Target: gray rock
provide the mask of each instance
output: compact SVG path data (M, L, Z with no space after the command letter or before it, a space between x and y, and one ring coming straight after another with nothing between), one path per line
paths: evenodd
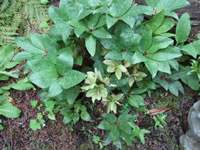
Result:
M188 117L188 121L189 127L188 131L185 133L187 134L185 134L180 137L180 141L181 145L186 149L184 150L200 150L200 100L194 104L190 109Z

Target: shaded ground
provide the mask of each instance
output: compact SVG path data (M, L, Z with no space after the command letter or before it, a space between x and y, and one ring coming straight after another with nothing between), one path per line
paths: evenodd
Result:
M37 95L37 91L31 91L23 92L12 90L11 95L15 102L17 107L21 109L22 113L20 118L14 119L8 119L1 117L3 124L5 128L3 131L0 131L0 149L5 150L88 150L99 149L98 146L92 143L92 135L104 136L103 132L95 128L99 121L97 120L92 123L86 123L82 121L78 123L72 128L71 126L67 126L62 123L62 116L57 115L57 121L51 121L46 118L46 125L42 130L32 131L29 127L29 123L30 119L35 119L37 112L44 112L41 110L33 109L30 104L30 100L39 100L39 97ZM179 142L179 138L182 133L187 130L187 117L189 109L194 102L198 100L197 94L190 90L186 88L185 95L181 95L180 97L174 97L169 93L162 90L158 90L153 94L151 98L146 98L147 109L151 109L154 105L155 108L161 108L166 107L166 103L171 109L167 113L168 117L167 121L167 125L162 129L154 130L154 122L150 115L145 115L139 111L140 116L137 121L141 128L149 129L152 132L145 137L146 141L145 145L138 144L141 142L136 142L131 146L127 149L142 150L176 150L180 149ZM96 115L98 115L99 110L104 110L101 105L97 105L95 109L97 110L93 117L91 118L95 119ZM111 147L107 147L108 150L115 150L115 147L109 146Z

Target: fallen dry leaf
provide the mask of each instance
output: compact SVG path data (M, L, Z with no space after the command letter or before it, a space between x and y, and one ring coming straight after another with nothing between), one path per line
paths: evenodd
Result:
M156 108L149 110L151 116L152 115L156 115L160 113L162 113L169 110L170 108L171 107L167 107L165 108Z

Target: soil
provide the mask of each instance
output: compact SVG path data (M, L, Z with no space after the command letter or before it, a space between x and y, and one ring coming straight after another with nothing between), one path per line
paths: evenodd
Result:
M30 104L30 100L38 100L40 103L40 99L37 95L38 89L34 91L26 91L26 92L11 90L10 95L14 100L15 104L22 112L20 117L16 119L8 119L1 116L0 119L4 120L3 121L4 130L0 132L0 149L5 150L89 150L98 149L98 145L96 145L91 141L92 136L97 135L103 138L104 132L95 128L100 120L96 119L98 115L99 117L98 110L105 110L105 108L100 104L96 106L95 105L97 112L92 115L93 123L87 123L83 121L79 121L76 125L72 126L62 124L62 116L58 114L56 117L57 121L53 121L46 119L45 126L43 129L34 131L29 128L29 122L31 119L35 119L38 112L44 112L43 108L39 110L37 109L33 109ZM135 112L139 114L139 118L137 120L138 125L142 128L148 129L152 133L145 135L145 145L140 144L140 142L136 141L127 149L132 150L177 150L181 149L179 142L179 138L187 129L187 116L190 108L194 102L198 100L197 94L193 91L186 87L185 94L178 97L175 97L169 93L165 91L161 90L157 90L153 92L152 96L146 98L146 108L150 109L155 108L159 108L170 107L170 110L166 111L167 117L167 125L164 125L163 130L162 128L154 129L154 124L152 116L139 112ZM112 146L108 146L106 150L115 150L116 148Z

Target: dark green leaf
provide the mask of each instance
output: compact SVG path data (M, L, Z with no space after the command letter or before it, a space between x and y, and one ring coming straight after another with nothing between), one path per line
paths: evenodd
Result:
M144 35L143 35L141 40L140 43L140 50L143 52L147 51L150 47L152 43L152 31L147 31L149 32L144 33Z
M138 107L143 106L145 105L144 102L144 98L142 96L138 95L132 95L128 97L128 103L132 106L136 108L140 108Z
M112 27L119 19L118 18L114 18L108 15L106 15L106 21L107 27L108 29Z
M179 94L179 90L183 95L184 91L184 90L180 82L178 81L176 81L172 83L169 85L169 91L176 96L180 95Z
M111 128L110 135L113 142L114 142L118 141L120 137L120 133L117 126L115 125L111 126Z
M80 88L81 87L77 86L76 87L68 89L66 93L66 97L68 102L70 105L74 103L74 102L78 96L80 92Z
M99 20L100 16L100 14L93 14L89 16L88 16L86 20L85 21L88 27L89 28L93 30L94 30Z
M104 120L105 118L108 122L112 123L115 123L117 120L116 116L113 114L103 114Z
M98 29L92 32L92 33L95 37L103 39L112 38L112 37L109 33L108 31L107 31L102 27Z
M170 30L175 24L174 20L171 18L165 18L162 24L154 33L157 34L161 34L166 32Z
M62 77L58 79L58 83L65 89L71 88L72 87L78 84L86 78L86 75L78 71L74 70L70 70L64 73L66 74Z
M155 60L160 61L165 61L180 57L181 56L182 56L178 47L169 47L167 48L159 51L159 52L152 54L147 54L148 57Z
M122 53L117 51L113 51L109 52L107 55L106 53L105 59L109 59L118 60L123 60L122 55Z
M185 45L179 49L181 49L181 50L194 57L195 59L197 56L198 52L194 47L192 43L190 44Z
M84 110L81 114L81 119L85 121L90 121L91 119L89 114L85 111Z
M113 1L111 6L109 10L110 14L114 17L119 17L126 13L131 6L132 2L132 0L116 0L114 1Z
M167 48L168 46L173 44L174 41L172 39L165 37L161 36L157 36L155 37L154 37L152 41L152 45L147 51L147 53L154 53L161 49Z
M155 31L160 27L164 20L165 12L166 11L161 11L161 12L155 15L151 20L147 21L145 25L148 27L146 28L150 28L153 32Z
M189 5L189 2L186 0L175 0L177 1L171 0L158 0L158 2L156 6L158 12L159 12L163 10L167 10L165 11L168 12L172 11L176 9L182 8Z
M106 120L102 120L98 126L96 127L103 130L110 130L112 125L114 124L111 124L107 121Z

